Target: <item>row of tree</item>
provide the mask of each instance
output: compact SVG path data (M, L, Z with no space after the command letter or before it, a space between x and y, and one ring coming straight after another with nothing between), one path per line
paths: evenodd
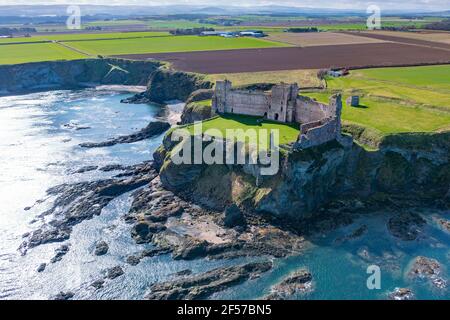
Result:
M16 33L28 33L37 32L37 30L35 28L29 27L11 28L7 27L0 27L0 36L11 36Z

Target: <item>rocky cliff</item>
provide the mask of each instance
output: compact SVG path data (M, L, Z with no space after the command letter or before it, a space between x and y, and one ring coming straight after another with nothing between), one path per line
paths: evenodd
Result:
M236 204L249 210L284 218L298 219L308 216L332 202L341 199L359 199L357 203L369 203L396 202L404 204L410 202L446 206L450 205L450 133L416 134L399 134L384 138L377 151L369 151L356 144L345 148L336 141L300 151L283 154L280 164L281 167L277 175L263 177L262 183L257 183L254 172L250 165L176 165L171 161L170 154L176 144L170 141L170 131L166 136L162 145L155 153L155 160L159 167L161 180L165 187L204 205L217 209L222 209L232 204Z
M61 89L75 89L86 86L88 84L105 84L134 85L147 85L150 75L162 64L154 61L137 61L118 59L83 59L81 60L42 62L12 65L6 65L0 66L0 95L13 94L35 91L41 91Z
M204 79L204 76L197 74L171 70L166 68L160 68L151 75L146 92L143 95L150 101L158 103L163 103L167 101L174 100L186 101L192 92L201 89L208 89L212 87L212 83Z

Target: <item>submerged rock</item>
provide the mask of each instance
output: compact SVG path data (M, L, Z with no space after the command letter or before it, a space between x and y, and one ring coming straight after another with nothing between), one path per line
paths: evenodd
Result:
M367 232L368 228L366 225L362 225L356 229L350 234L336 239L336 243L340 243L352 240L359 238L365 234Z
M68 300L74 297L74 293L69 291L67 292L60 291L57 295L53 297L53 300Z
M106 271L106 278L111 279L111 280L116 278L124 274L122 267L118 266L114 266L116 267L111 268Z
M67 245L61 245L60 247L55 250L55 256L49 261L52 263L54 263L60 261L64 255L66 255L69 251L69 246Z
M388 222L388 229L392 235L405 241L409 241L416 240L421 232L421 227L425 225L426 221L418 214L413 212L403 212L394 215Z
M405 288L396 288L392 293L391 291L388 295L388 298L391 300L412 300L416 297L415 296L411 289Z
M188 269L184 269L184 270L179 271L173 274L175 276L179 277L184 276L188 276L192 274L192 270Z
M279 283L271 288L271 293L265 299L272 300L282 300L293 297L298 294L303 293L307 293L312 291L312 276L310 272L304 269L301 269L291 274L285 278Z
M106 254L108 252L109 248L108 244L104 241L101 241L97 243L95 247L94 254L98 256Z
M105 282L104 280L98 280L94 281L91 285L93 287L98 290L99 288L100 290L103 286Z
M408 275L413 279L424 279L428 281L435 287L439 289L443 289L447 287L447 281L441 277L442 272L442 268L440 264L437 260L430 258L420 256L415 259L408 273Z
M75 174L83 173L91 171L97 170L98 166L92 165L94 166L86 166L79 169L73 172Z
M125 170L125 167L119 164L110 164L112 165L107 165L98 169L101 171L106 172L122 170Z
M128 135L124 136L120 136L103 142L95 143L91 142L85 143L81 143L80 146L86 148L92 148L105 147L112 146L117 144L132 143L151 138L157 135L161 134L170 128L170 124L166 122L156 121L157 122L152 122L148 124L148 126L135 133Z
M272 267L271 262L260 262L256 263L250 263L243 265L219 268L200 274L185 277L166 282L153 284L150 288L151 292L145 297L150 300L183 300L204 299L215 293L239 284L245 281L259 276L263 273L269 271Z
M47 265L45 264L47 263L41 263L38 267L36 271L39 272L39 273L44 271Z
M450 220L443 219L439 219L438 222L441 227L448 232L450 232Z

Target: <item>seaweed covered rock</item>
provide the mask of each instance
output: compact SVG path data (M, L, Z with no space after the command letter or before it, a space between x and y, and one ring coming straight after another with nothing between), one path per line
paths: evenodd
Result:
M204 299L215 293L237 285L249 279L253 279L270 270L273 265L269 262L256 262L243 265L219 268L200 274L192 275L166 282L153 284L150 288L151 292L145 297L150 300L183 300Z

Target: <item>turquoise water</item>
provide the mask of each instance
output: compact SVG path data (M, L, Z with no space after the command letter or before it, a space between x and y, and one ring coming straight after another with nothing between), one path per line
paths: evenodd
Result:
M153 152L161 142L162 136L135 143L95 149L81 149L78 144L84 142L97 142L122 134L128 134L143 127L156 118L166 119L173 116L171 106L165 109L151 105L120 104L120 100L130 95L106 90L89 89L80 91L58 91L0 98L0 213L0 299L46 299L60 291L72 291L78 299L142 299L152 283L169 279L173 273L185 269L201 272L217 267L245 262L251 259L242 259L219 261L198 260L192 261L173 261L169 255L145 259L137 266L129 266L125 262L128 255L143 250L145 246L135 244L130 235L130 227L120 218L127 213L130 203L130 195L126 194L112 201L99 216L76 226L69 241L71 251L59 262L48 265L43 273L35 272L39 264L50 260L59 244L42 245L21 256L17 249L22 241L22 235L39 227L39 222L33 222L37 215L51 206L53 198L48 198L28 211L23 209L46 197L45 192L49 187L65 183L107 178L117 173L94 171L73 175L76 170L88 165L133 164L151 159ZM307 267L313 275L314 292L298 296L299 299L384 299L387 292L397 287L410 287L421 299L449 299L448 290L437 290L425 282L413 282L407 276L406 271L412 259L419 255L437 259L444 268L443 277L448 278L450 236L435 225L433 217L449 217L450 212L423 212L429 221L421 240L407 243L395 239L387 233L385 224L390 212L381 212L377 215L366 216L356 221L355 225L339 229L326 236L308 239L314 245L300 256L274 260L274 269L261 277L215 295L215 298L256 299L268 293L272 285L297 268ZM103 289L95 291L89 286L93 281L102 278L103 270L121 264L126 274L107 283ZM367 277L366 268L373 263L381 267L381 290L368 290L366 284ZM361 238L340 244L335 243L336 238L348 234L362 224L368 225L369 231ZM109 244L108 255L98 257L93 255L94 245L100 238ZM364 249L369 253L369 259L360 256Z

